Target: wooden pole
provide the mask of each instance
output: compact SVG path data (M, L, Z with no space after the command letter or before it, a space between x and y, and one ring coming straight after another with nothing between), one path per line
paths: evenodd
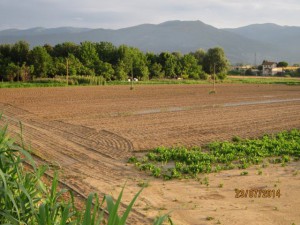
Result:
M216 76L215 71L215 62L214 64L214 74L213 85L213 89L215 93L215 80Z
M131 65L131 88L129 89L133 90L133 62Z
M69 71L69 62L67 57L66 62L66 79L67 85L68 87L68 83Z

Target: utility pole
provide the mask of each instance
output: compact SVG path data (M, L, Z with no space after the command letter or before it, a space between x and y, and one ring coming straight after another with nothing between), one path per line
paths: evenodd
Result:
M215 93L215 81L216 77L215 70L215 62L214 65L214 73L213 86L213 90Z
M68 83L69 71L69 61L67 57L66 62L66 79L67 85L68 87Z
M133 62L131 65L131 85L130 90L133 90Z

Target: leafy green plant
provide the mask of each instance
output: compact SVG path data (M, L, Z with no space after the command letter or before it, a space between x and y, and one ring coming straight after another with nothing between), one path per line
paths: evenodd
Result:
M237 168L241 169L245 169L253 165L262 164L263 169L268 165L268 161L275 164L281 163L284 165L289 162L300 158L300 131L296 129L293 130L281 132L275 135L265 135L259 139L242 139L238 137L234 137L232 142L213 142L201 148L197 147L188 148L182 147L178 147L167 148L162 146L154 149L141 158L133 157L129 160L133 162L139 170L149 171L152 176L163 178L167 180L175 178L179 179L195 177L199 174L215 172Z
M244 171L240 173L241 176L245 176L249 174L248 171Z
M15 144L13 140L8 137L7 132L7 125L0 129L0 220L0 224L7 224L18 225L22 224L35 225L52 225L57 224L64 225L68 224L81 225L97 225L101 224L116 225L121 225L125 224L135 202L142 191L143 188L136 194L121 216L118 215L124 188L123 187L116 201L109 195L105 195L100 204L98 194L92 193L87 198L84 209L80 210L76 208L72 191L59 188L58 172L54 172L51 186L47 186L41 179L48 168L46 166L40 167L36 167L33 159L29 153L22 147ZM169 214L157 219L153 224L161 224L166 220L171 221ZM24 162L31 164L32 170L24 170ZM108 215L104 218L104 204L105 202Z

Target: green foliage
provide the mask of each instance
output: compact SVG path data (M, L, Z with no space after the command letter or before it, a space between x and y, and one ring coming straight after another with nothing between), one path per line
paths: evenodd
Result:
M33 159L30 154L21 147L15 144L7 135L7 126L0 128L0 220L0 224L10 224L17 225L21 224L36 225L51 225L58 224L63 225L67 224L80 225L97 225L101 224L120 225L124 225L132 209L134 203L142 191L142 189L136 194L121 216L119 216L119 210L124 189L122 189L116 201L109 195L105 195L102 202L100 204L98 195L93 193L89 195L86 201L84 209L80 211L75 206L73 193L64 189L59 189L58 173L55 171L51 186L46 186L41 179L48 167L36 167ZM153 223L161 224L168 218L172 224L168 214L159 218ZM25 161L31 165L32 171L25 170L23 164ZM108 213L106 220L104 220L104 210L103 212L104 202Z
M276 135L266 135L259 139L242 139L238 137L234 137L232 142L212 142L203 148L197 147L188 148L182 147L175 147L169 148L163 147L159 147L147 153L143 159L140 159L136 157L131 157L129 161L130 163L134 163L137 168L144 171L148 171L152 176L159 177L166 179L189 177L194 177L202 173L208 173L237 168L241 169L245 169L252 165L262 164L267 160L271 163L280 163L284 164L291 161L293 159L299 159L300 155L300 130L295 129L295 130L281 132ZM246 175L246 173L240 175Z
M277 63L277 67L287 67L288 65L288 63L284 61L279 62Z
M211 74L227 74L229 66L229 63L222 48L216 47L218 48L212 48L208 50L204 57L203 62L203 68L206 73Z
M271 78L263 78L255 77L239 78L235 77L231 76L233 77L227 77L227 80L226 78L225 83L233 83L252 84L276 84L295 85L300 85L300 80L298 79L293 79L277 77Z
M195 79L200 79L200 73L202 72L201 67L202 66L199 66L196 59L193 55L189 54L183 56L181 64L182 66L182 73L184 74L188 74L188 78Z
M51 72L52 66L52 59L45 48L40 46L36 46L38 47L34 47L30 53L30 62L31 64L34 68L33 74L37 77L47 77L50 72Z
M244 171L240 173L241 176L245 176L248 175L248 171Z

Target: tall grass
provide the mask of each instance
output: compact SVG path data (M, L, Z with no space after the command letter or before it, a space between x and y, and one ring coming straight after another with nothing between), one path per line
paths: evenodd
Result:
M17 145L7 134L7 126L0 127L0 224L25 225L52 225L56 224L63 225L67 224L86 225L96 225L100 224L117 225L121 225L125 224L135 202L142 191L142 189L136 194L125 210L122 216L119 216L119 210L124 188L124 186L116 201L109 195L105 195L101 203L97 194L91 193L87 199L83 210L78 210L75 205L72 191L59 188L58 172L55 172L52 181L52 186L46 186L42 179L47 169L47 166L39 167L36 166L32 157L24 148ZM164 216L155 220L154 224L162 224L164 220L168 219L168 216ZM24 162L31 164L32 170L24 169ZM103 206L107 209L108 215L104 216Z

